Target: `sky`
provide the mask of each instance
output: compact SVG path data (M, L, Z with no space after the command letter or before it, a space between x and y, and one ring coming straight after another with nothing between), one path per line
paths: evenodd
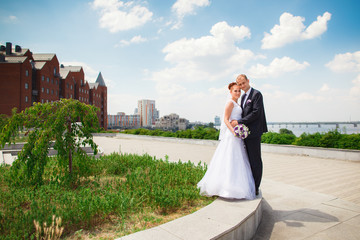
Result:
M55 53L61 64L83 66L86 81L94 82L100 71L108 88L108 114L124 113L133 114L139 99L155 100L160 117L173 113L191 121L214 122L214 116L221 116L228 94L227 85L235 80L239 74L246 74L250 80L250 85L263 93L267 122L360 121L360 1L356 0L218 0L150 0L144 1L96 0L65 0L59 1L37 0L0 0L0 45L8 42L29 49L34 53Z

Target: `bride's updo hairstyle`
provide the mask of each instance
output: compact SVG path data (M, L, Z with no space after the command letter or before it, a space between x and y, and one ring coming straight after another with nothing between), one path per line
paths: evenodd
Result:
M231 89L234 85L238 85L237 84L236 82L232 82L228 85L228 89L231 90Z

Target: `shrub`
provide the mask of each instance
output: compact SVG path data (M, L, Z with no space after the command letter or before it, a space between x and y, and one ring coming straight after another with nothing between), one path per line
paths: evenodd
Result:
M288 129L284 128L281 128L279 131L280 134L285 134L294 135L292 131Z
M275 144L286 144L288 145L293 144L296 138L296 136L292 134L284 133L267 132L268 133L263 134L261 140L262 143Z
M347 149L356 149L360 150L360 134L343 134L342 137L338 143L338 147L340 148Z
M198 126L193 130L189 129L185 130L179 130L175 132L169 131L165 131L158 129L153 130L143 129L138 129L124 130L123 133L130 134L135 134L156 136L171 137L183 138L202 139L206 139L217 140L219 136L219 132L217 129L210 127Z
M342 134L336 130L332 131L330 131L322 135L322 136L319 141L319 145L320 147L331 148L338 148L340 140L341 140L342 136Z

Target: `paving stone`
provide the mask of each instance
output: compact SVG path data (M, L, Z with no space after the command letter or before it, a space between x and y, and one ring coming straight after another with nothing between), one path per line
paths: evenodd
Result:
M340 223L330 228L315 234L314 235L307 238L305 239L308 240L319 240L317 239L326 240L359 240L360 236L360 228L343 223Z
M308 208L302 211L306 213L314 215L331 220L336 220L340 222L344 222L360 214L343 208L328 205L327 206L325 202L324 204L320 204L316 206Z

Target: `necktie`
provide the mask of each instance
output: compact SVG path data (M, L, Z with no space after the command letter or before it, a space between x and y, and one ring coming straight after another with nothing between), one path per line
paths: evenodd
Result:
M243 109L244 101L245 99L247 94L245 94L242 96L241 102L241 106Z

